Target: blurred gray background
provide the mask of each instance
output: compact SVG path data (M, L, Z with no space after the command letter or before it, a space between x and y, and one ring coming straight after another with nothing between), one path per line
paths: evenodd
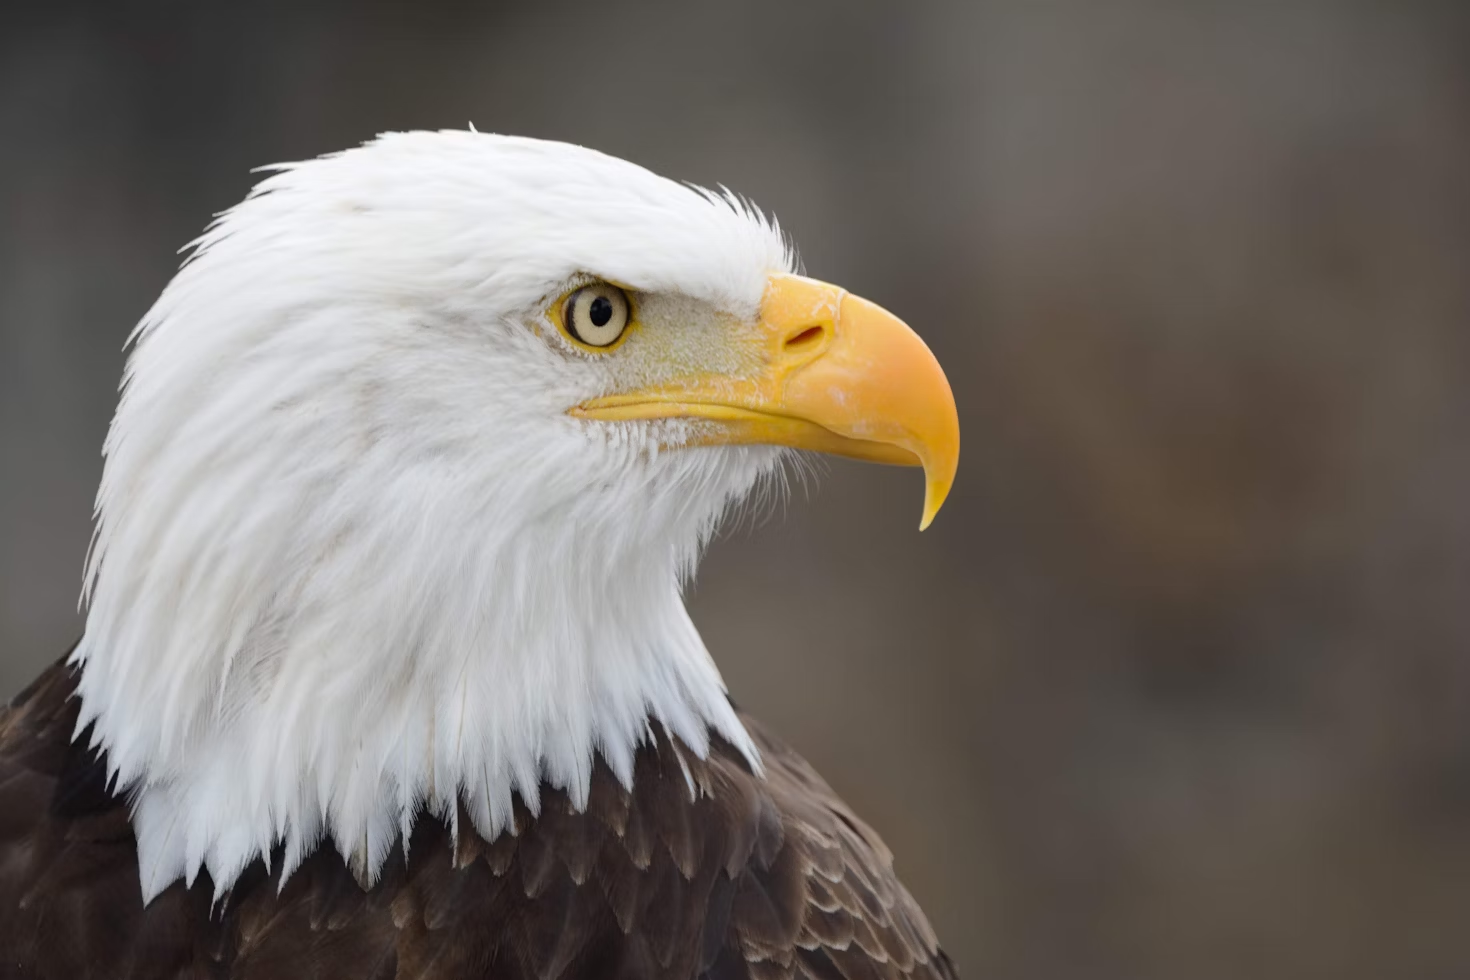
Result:
M475 126L590 144L681 179L731 185L775 212L799 242L809 270L896 310L927 338L953 381L966 441L957 487L932 530L916 535L922 481L915 472L840 463L769 522L731 532L712 548L691 606L738 700L781 730L878 829L965 975L1022 978L1465 978L1470 972L1470 25L1466 4L1386 3L610 3L255 5L63 3L0 14L0 696L8 696L70 644L99 457L129 330L177 266L176 250L251 185L250 166L340 149L386 129Z

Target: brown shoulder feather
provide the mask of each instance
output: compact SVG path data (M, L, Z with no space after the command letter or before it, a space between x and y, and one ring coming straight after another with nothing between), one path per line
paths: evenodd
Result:
M717 742L705 760L663 733L639 751L631 794L599 762L585 813L574 812L564 792L544 788L538 816L517 802L516 831L489 843L468 832L456 841L438 820L423 818L372 889L363 890L335 850L320 848L281 888L260 861L247 871L219 907L211 908L211 883L174 884L145 908L140 899L134 841L125 800L108 790L104 763L71 736L76 722L75 677L57 663L0 714L0 978L73 980L195 978L334 980L338 978L489 978L555 980L659 978L876 980L901 977L955 977L923 914L893 874L889 851L803 760L748 718L743 719L765 756L767 778L755 777L732 747Z

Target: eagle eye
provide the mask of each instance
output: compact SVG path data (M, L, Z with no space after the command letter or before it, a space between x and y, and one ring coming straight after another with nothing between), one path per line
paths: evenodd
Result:
M584 286L570 293L563 302L561 322L570 338L586 346L596 348L608 348L622 337L630 321L630 302L624 290L610 284L598 282Z

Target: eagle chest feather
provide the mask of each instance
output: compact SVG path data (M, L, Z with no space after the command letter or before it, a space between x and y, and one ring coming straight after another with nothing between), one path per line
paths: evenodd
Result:
M108 792L105 767L73 734L77 716L74 675L57 663L0 716L0 978L95 978L505 978L818 978L953 977L923 914L893 875L889 852L801 758L742 716L766 761L766 778L753 776L742 756L718 739L704 760L662 732L638 749L631 793L599 761L585 812L575 812L563 791L544 786L537 816L517 800L514 833L483 841L460 812L458 838L431 816L419 820L406 848L396 848L373 887L363 889L335 849L320 847L284 885L257 860L215 908L209 881L176 882L145 907L139 894L136 848L125 799Z

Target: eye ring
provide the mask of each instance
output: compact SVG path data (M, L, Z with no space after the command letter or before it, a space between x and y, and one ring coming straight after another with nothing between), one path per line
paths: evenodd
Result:
M596 349L606 349L617 343L624 335L632 318L631 304L627 295L622 289L605 282L595 282L577 289L566 296L561 306L561 323L571 339L584 346Z

